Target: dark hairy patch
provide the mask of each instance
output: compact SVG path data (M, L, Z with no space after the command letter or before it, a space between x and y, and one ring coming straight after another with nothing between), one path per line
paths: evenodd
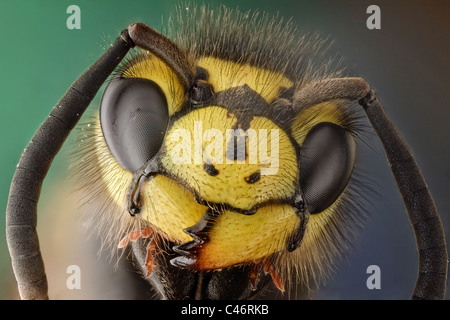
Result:
M211 176L215 176L219 174L219 171L215 168L213 164L204 163L203 168L207 174Z
M307 82L315 78L323 78L329 75L330 71L337 68L323 68L323 66L331 64L322 55L329 43L315 34L306 34L299 32L291 22L277 15L271 16L258 12L242 12L222 6L214 6L191 6L187 11L184 5L178 7L176 18L172 20L168 30L169 37L195 59L202 56L211 56L244 64L249 64L261 68L281 72L295 82ZM317 66L315 69L310 66ZM310 70L315 70L313 74Z
M261 177L261 175L259 171L258 171L256 172L255 172L248 177L244 178L247 183L251 184L255 183L259 181Z

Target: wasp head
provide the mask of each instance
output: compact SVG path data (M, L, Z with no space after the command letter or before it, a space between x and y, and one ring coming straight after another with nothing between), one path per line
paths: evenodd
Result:
M102 196L105 203L100 211L102 223L110 225L111 240L122 247L131 241L135 258L143 272L163 298L195 298L222 299L248 298L262 292L271 279L282 292L293 271L305 279L322 277L334 258L342 252L347 235L344 227L355 219L346 197L356 158L357 117L349 101L337 99L322 101L309 100L298 94L308 83L329 77L311 71L311 52L319 48L317 39L296 38L291 26L265 17L250 24L243 24L244 15L236 11L225 11L216 16L202 8L192 16L180 16L178 28L173 30L174 42L139 23L129 28L130 35L146 32L153 35L152 43L163 44L151 50L136 50L117 71L104 92L99 113L89 125L89 133L81 159L77 172L86 177L84 185L88 194Z

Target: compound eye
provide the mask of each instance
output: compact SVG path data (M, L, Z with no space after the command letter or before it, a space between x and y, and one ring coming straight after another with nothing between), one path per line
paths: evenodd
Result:
M311 214L322 212L335 202L347 185L352 173L354 165L356 152L356 144L352 136L349 131L336 124L323 122L315 126L310 130L305 139L300 154L300 185L306 206Z
M159 86L151 80L138 78L116 78L111 81L105 90L102 99L100 109L100 123L105 140L112 155L120 166L129 171L134 172L140 168L158 152L162 144L169 119L167 102L164 94Z

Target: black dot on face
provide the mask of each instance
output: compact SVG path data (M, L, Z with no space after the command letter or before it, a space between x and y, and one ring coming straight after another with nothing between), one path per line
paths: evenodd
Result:
M203 168L207 174L211 176L215 176L219 174L219 171L215 168L213 164L204 163Z
M244 178L247 183L251 184L255 183L260 180L261 176L259 171L256 172L252 174L248 177Z

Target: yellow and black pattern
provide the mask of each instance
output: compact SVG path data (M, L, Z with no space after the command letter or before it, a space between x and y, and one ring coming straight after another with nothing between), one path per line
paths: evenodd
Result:
M179 13L175 23L168 29L173 41L185 52L197 70L197 80L207 91L201 102L191 100L170 65L150 52L142 52L137 49L115 74L115 78L137 78L151 80L158 85L166 98L169 118L161 148L156 155L158 171L140 185L140 213L133 217L128 214L129 193L134 173L121 167L110 152L103 136L99 117L95 115L82 126L82 150L75 165L82 191L88 199L100 199L100 205L89 213L102 232L106 242L116 247L122 237L134 230L152 227L160 242L155 245L163 252L170 243L181 256L173 264L198 270L219 270L237 265L258 263L270 260L284 282L299 276L306 285L311 278L317 282L330 270L334 260L344 253L363 217L358 204L352 200L358 191L352 178L342 186L338 197L323 211L310 213L300 186L302 171L300 156L309 133L321 123L338 127L357 139L360 120L354 106L343 100L323 102L297 110L293 104L295 92L305 84L339 75L340 71L330 71L330 63L315 60L325 43L316 37L300 36L289 24L277 19L225 9L217 12L201 7ZM227 130L267 132L267 146L274 139L273 132L277 132L278 164L251 160L251 151L260 140L244 137L245 153L242 157L228 151ZM209 146L211 158L183 163L173 161L188 153L193 160L197 147L205 151ZM210 132L222 133L223 141L216 135L197 144L186 139L179 132L207 137ZM261 174L271 167L275 169L272 174ZM353 170L353 162L347 166Z

